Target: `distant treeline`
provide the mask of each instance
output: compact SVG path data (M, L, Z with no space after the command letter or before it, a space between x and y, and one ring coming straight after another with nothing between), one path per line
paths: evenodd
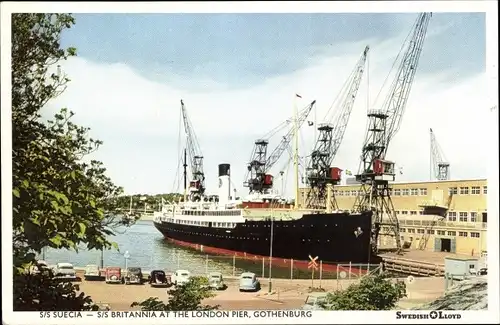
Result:
M176 202L184 196L179 193L169 193L167 194L158 194L154 195L142 194L136 194L132 195L132 209L142 209L146 208L148 210L158 210L161 203L162 198L168 202ZM111 205L117 209L124 209L126 210L130 208L131 195L124 195L112 199Z

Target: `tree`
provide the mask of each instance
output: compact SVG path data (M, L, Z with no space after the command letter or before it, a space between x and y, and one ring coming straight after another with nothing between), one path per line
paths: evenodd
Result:
M81 310L82 306L88 303L88 299L75 295L75 286L58 284L46 277L27 274L26 270L29 265L34 263L35 255L45 247L73 249L77 250L80 243L91 249L111 248L112 244L105 238L113 233L111 226L117 222L105 216L105 211L110 211L109 198L119 195L122 191L105 174L105 169L100 161L84 162L88 155L98 149L102 142L88 137L89 128L79 127L71 121L73 113L64 108L49 121L43 120L41 113L46 104L64 91L69 80L60 70L59 62L77 54L75 48L60 49L61 33L74 24L74 18L69 14L12 14L12 108L13 236L14 280L14 310ZM64 305L60 305L63 299L74 301ZM32 283L40 284L33 287Z
M394 282L382 275L371 275L363 277L359 283L350 285L345 291L338 291L327 295L324 304L325 309L334 310L390 310L394 308L399 300L406 296L406 287L404 282Z
M218 309L218 306L203 305L202 300L215 296L208 286L208 280L204 277L193 277L185 284L176 286L175 288L168 291L169 297L170 295L167 305L156 297L151 297L142 302L135 302L131 304L131 307L139 306L142 311L183 311L206 310L211 310Z

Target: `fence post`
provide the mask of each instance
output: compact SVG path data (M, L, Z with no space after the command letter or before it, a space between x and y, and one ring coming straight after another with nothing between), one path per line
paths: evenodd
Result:
M208 270L209 268L208 269L209 264L208 253L206 256L205 263L205 268L207 276L209 272Z
M351 275L352 267L352 263L350 260L349 265L349 280L351 280Z
M294 260L292 258L291 261L290 266L291 264L290 273L290 280L293 280L293 264Z
M232 275L234 278L235 274L235 268L236 260L236 256L234 253L233 258L233 266Z
M266 277L265 276L265 259L263 256L262 261L262 278Z
M322 260L320 260L319 265L320 270L319 271L319 288L323 287L322 286Z

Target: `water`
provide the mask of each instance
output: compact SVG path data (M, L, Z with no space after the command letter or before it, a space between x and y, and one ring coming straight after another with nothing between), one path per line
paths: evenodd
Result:
M194 274L203 274L209 271L218 271L226 273L233 270L232 259L224 258L228 261L215 261L211 259L207 262L207 257L185 249L178 248L166 242L161 234L156 229L153 225L152 221L139 221L131 227L125 228L117 229L116 234L108 239L117 243L119 247L119 252L114 249L104 251L103 256L104 267L109 266L118 266L124 268L127 262L128 266L139 266L146 270L160 269L165 270L187 269ZM88 250L82 247L78 252L67 250L63 250L47 249L40 257L45 259L48 264L55 264L59 262L67 262L71 263L76 267L83 267L89 264L101 265L101 252L96 250ZM124 255L127 250L130 256L128 260L125 260Z

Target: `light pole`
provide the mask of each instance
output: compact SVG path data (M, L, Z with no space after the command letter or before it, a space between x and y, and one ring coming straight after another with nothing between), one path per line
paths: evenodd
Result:
M127 250L124 254L125 262L125 268L127 271L128 267L128 259L130 258L130 254Z
M271 211L271 220L270 239L270 243L269 270L269 288L268 292L271 293L272 291L272 267L273 247L273 238L274 218L273 211Z

